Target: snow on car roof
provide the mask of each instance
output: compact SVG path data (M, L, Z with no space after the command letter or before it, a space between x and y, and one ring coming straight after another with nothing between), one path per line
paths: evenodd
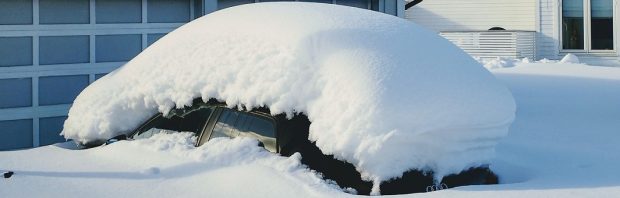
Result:
M285 113L289 116L303 112L311 122L309 138L325 153L354 164L365 179L377 182L401 176L403 172L413 169L432 171L438 177L488 163L493 154L497 140L506 135L515 113L515 105L511 93L476 61L439 35L403 19L382 13L350 7L317 3L280 2L276 3L258 3L233 7L212 13L184 25L153 44L128 63L91 84L75 99L62 133L67 138L84 143L97 140L104 140L132 130L151 116L159 112L166 114L172 109L190 106L196 97L206 101L212 98L225 102L231 107L239 106L249 109L267 105L273 114Z

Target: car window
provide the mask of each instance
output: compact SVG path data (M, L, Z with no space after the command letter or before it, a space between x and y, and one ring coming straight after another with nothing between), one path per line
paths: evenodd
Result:
M217 122L214 127L213 131L210 138L223 137L235 137L238 135L238 131L233 128L233 126L235 123L239 115L239 112L228 110L225 109L220 116Z
M199 134L208 120L209 117L213 111L213 108L204 107L185 112L184 114L178 115L173 115L170 117L165 117L160 115L152 119L142 127L139 130L132 138L137 139L149 138L156 134L161 133L188 132L194 133L194 135Z
M237 137L237 136L254 138L260 141L266 149L276 153L275 125L273 121L266 117L249 113L241 112L229 109L224 109L214 128L210 138L225 137Z

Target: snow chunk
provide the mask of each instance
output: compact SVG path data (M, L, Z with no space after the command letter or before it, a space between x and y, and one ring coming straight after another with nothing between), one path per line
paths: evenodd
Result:
M580 63L579 59L576 55L569 53L565 55L560 61L560 63L567 63L578 64Z
M486 68L489 69L494 69L505 68L514 67L520 64L524 64L532 62L529 58L526 57L521 59L517 59L502 57L490 58L486 58L474 57L474 59L475 59Z
M261 3L239 6L215 12L187 24L168 34L125 65L91 84L75 99L62 133L67 138L84 143L97 140L104 140L130 131L154 114L190 105L195 98L206 100L213 98L226 102L230 107L241 106L249 109L261 106L268 106L273 114L285 113L290 116L299 112L305 113L311 121L309 140L315 141L322 152L354 164L366 180L382 181L395 177L410 169L433 170L438 177L490 162L497 140L505 135L514 117L515 105L511 93L476 61L448 41L438 35L404 19L372 11L343 6L312 3L289 2L285 3Z

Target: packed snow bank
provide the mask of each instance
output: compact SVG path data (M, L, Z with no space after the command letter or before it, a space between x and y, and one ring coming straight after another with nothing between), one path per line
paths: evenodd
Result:
M570 53L569 53L563 57L560 61L560 63L566 63L579 64L580 62L579 58L577 56Z
M249 109L267 105L273 114L285 113L290 116L300 112L306 113L311 122L309 138L326 154L332 154L355 165L367 180L381 181L398 176L410 169L433 170L437 177L489 162L498 139L505 136L514 117L515 105L510 92L472 58L440 36L403 19L372 11L336 5L294 2L290 3L263 3L239 6L215 12L185 25L165 36L125 65L90 85L76 98L63 129L64 137L81 142L106 139L130 131L155 113L191 105L193 99L201 98L205 101L212 98L224 101L231 107L240 106Z
M573 54L569 53L560 60L556 60L542 59L537 61L533 61L526 57L527 58L518 59L501 57L493 58L486 58L474 57L478 62L488 69L492 69L507 68L513 67L521 65L530 65L530 63L554 63L567 65L568 64L577 64L586 65L580 62L579 58Z
M132 141L121 141L113 144L86 150L71 150L60 148L58 144L26 150L4 152L0 152L0 172L7 170L15 171L15 175L9 179L0 179L0 198L23 197L82 197L86 195L90 197L223 197L278 197L295 195L295 197L335 197L344 194L340 188L331 182L323 180L320 175L303 165L298 154L287 157L275 155L258 146L256 140L245 138L228 139L224 138L215 139L197 148L193 146L195 139L188 133L163 134L159 133L150 138ZM31 190L32 186L38 186L37 190Z

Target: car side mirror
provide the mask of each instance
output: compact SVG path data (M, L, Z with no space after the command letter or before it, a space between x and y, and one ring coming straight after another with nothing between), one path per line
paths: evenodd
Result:
M110 144L123 140L126 140L127 139L127 135L123 134L121 135L119 135L107 140L105 144L107 145Z

